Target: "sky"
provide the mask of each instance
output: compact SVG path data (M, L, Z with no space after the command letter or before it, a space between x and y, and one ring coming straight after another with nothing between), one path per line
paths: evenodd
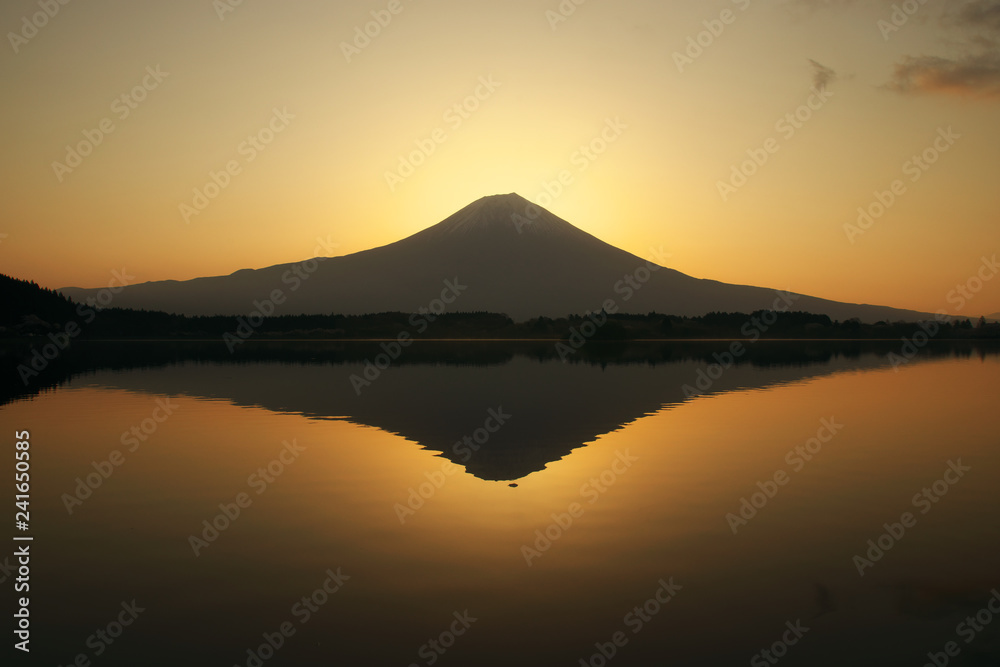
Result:
M0 140L0 272L51 287L105 287L123 269L133 282L217 275L383 246L430 226L484 195L516 192L613 245L699 278L791 290L830 299L972 316L1000 312L1000 282L992 259L1000 250L1000 129L1000 0L712 0L508 0L504 3L449 0L286 1L6 0L0 7L0 81L5 92Z

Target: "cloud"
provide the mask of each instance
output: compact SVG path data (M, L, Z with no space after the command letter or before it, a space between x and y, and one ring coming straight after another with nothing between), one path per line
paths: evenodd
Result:
M893 75L886 87L900 93L937 93L989 97L1000 96L1000 53L989 52L972 55L967 55L954 59L932 56L908 57L896 65Z
M819 90L825 90L827 86L837 80L838 76L836 72L832 69L823 65L815 60L811 59L809 61L812 66L814 71L813 76L813 85Z
M886 85L888 89L905 94L946 94L987 98L1000 97L1000 0L968 0L948 4L939 19L941 27L952 30L951 42L954 56L909 56L896 63L893 74Z
M966 46L976 45L988 50L994 50L1000 48L1000 0L971 0L963 4L949 6L942 18L941 22L944 27L951 28L959 32L964 40Z
M949 57L937 56L910 56L897 63L892 76L886 87L900 93L946 94L981 97L1000 97L1000 4L1000 0L966 0L965 2L950 4L940 18L941 26L955 31L955 55Z
M934 23L943 30L941 37L947 55L933 55L907 56L896 62L890 79L883 87L901 94L923 94L956 95L984 98L1000 98L1000 0L948 0L937 10L916 16L917 22L924 20ZM841 11L860 8L865 4L895 9L901 0L869 0L864 4L859 0L786 0L786 7L798 14L827 10ZM818 87L832 83L838 75L815 61L810 61L815 70L814 81Z
M952 20L955 24L1000 34L1000 0L973 0L959 7L952 9Z

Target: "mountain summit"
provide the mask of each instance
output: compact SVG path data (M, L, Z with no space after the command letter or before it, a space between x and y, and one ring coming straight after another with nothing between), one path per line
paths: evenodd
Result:
M513 233L520 235L579 237L579 235L591 236L546 210L533 204L519 195L514 193L505 195L495 195L484 197L472 203L441 222L410 238L437 238L453 236L488 235L495 236Z
M774 308L779 296L774 290L696 279L610 245L518 195L508 194L481 198L437 224L395 243L358 253L309 263L313 270L302 277L305 263L280 265L258 270L241 270L231 275L191 280L152 282L127 287L115 297L113 306L157 310L190 315L248 315L279 290L285 300L276 309L277 314L359 314L394 311L418 312L439 298L448 280L464 287L448 310L504 312L519 322L537 316L558 317L598 310L612 300L620 312L645 314L652 311L692 317L714 311L743 312ZM842 303L793 294L791 309L829 315L842 321L856 316L864 321L928 319L928 314L883 307ZM62 293L78 301L98 296L98 289L63 288Z

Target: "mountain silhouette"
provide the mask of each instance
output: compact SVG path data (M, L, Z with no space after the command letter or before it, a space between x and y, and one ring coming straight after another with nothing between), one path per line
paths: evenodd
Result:
M342 420L396 434L463 467L467 473L483 480L510 482L522 479L644 416L688 401L686 385L698 385L715 349L725 349L712 343L626 347L618 359L610 348L608 361L564 363L536 346L510 349L508 345L469 344L417 347L359 396L349 377L363 373L365 366L358 358L371 348L363 344L349 346L307 343L251 348L234 357L221 345L192 344L151 349L144 344L110 343L91 345L68 377L83 377L88 386L170 396L185 396L228 401L235 405L326 420ZM775 387L838 373L888 368L887 346L850 344L833 348L806 343L761 344L748 359L734 365L704 391L706 395ZM507 416L501 428L473 447L466 439L482 429L490 413ZM968 353L949 346L923 352L921 360Z
M606 243L515 194L483 197L436 225L387 246L320 261L301 279L303 264L285 264L257 270L244 269L230 275L189 280L150 282L127 287L113 299L113 307L156 310L188 315L248 315L277 289L288 299L276 308L275 314L361 314L392 311L412 313L428 308L451 284L459 295L447 310L505 313L519 322L537 316L555 317L599 311L611 299L621 312L696 316L711 312L752 312L782 305L776 290L698 279L658 265ZM839 320L858 318L865 322L929 320L929 314L877 306L842 303L796 294L793 302L782 307L820 314ZM62 288L61 293L79 302L98 296L99 289ZM632 287L623 281L632 276Z

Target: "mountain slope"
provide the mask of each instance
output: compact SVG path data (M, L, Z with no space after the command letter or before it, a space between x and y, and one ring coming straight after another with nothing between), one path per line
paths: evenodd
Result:
M191 315L249 314L275 290L281 290L288 301L277 308L277 314L322 313L358 314L388 311L415 312L428 307L446 290L446 281L457 282L464 289L448 310L505 312L516 320L600 310L605 301L614 300L621 312L699 315L712 311L748 312L774 307L778 296L774 290L702 280L656 265L606 243L514 194L481 198L440 223L393 244L337 258L330 258L306 267L290 264L183 282L169 281L146 283L125 288L114 300L115 307L155 309ZM856 316L864 321L926 319L926 314L883 307L840 303L806 296L796 296L791 309L825 314L842 321ZM60 291L78 301L95 296L98 290L66 288ZM636 291L623 281L627 275L643 280L648 272L651 278Z
M3 296L3 306L0 310L0 327L14 326L20 324L26 317L38 321L61 322L69 320L75 315L75 306L56 292L42 287L33 282L17 279L0 273L0 292Z

